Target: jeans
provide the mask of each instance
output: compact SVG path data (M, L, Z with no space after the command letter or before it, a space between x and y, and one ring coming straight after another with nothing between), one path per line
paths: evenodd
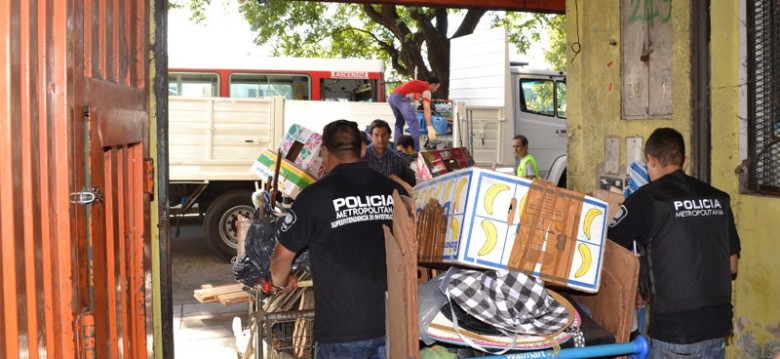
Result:
M315 359L342 359L347 358L364 359L380 359L386 357L385 353L386 349L384 336L371 339L358 341L341 343L320 343L318 341L315 345Z
M397 143L399 138L403 133L404 124L409 126L409 135L414 139L414 148L415 152L418 152L420 148L419 129L419 123L416 112L412 103L408 98L399 94L391 94L388 101L395 118L393 138L393 143Z
M712 339L690 344L673 344L650 338L650 351L646 359L681 359L685 358L696 359L721 359L725 357L725 338Z

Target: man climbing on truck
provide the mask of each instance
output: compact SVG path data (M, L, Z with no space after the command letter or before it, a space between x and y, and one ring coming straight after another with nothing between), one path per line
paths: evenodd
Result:
M430 77L428 81L414 80L407 81L396 88L388 99L388 102L393 112L395 119L395 130L393 142L397 144L398 138L403 134L404 124L408 125L410 130L410 134L414 140L414 151L420 151L419 134L419 123L413 103L417 98L421 99L423 106L423 113L427 128L427 137L432 140L436 138L437 134L432 123L430 106L431 94L439 88L441 81L435 77Z

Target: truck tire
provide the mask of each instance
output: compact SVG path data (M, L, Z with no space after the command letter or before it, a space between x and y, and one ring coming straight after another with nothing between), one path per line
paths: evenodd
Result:
M234 190L221 195L208 206L203 224L206 242L214 253L226 259L230 259L237 255L238 230L236 222L238 214L251 219L254 208L251 198L252 192L243 190Z

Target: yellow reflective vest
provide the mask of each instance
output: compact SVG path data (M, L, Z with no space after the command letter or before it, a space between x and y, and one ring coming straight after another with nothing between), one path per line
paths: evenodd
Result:
M516 171L517 176L521 177L526 178L525 169L529 161L531 163L534 171L534 178L537 179L539 178L538 166L533 156L529 154L522 158L520 163L517 168Z

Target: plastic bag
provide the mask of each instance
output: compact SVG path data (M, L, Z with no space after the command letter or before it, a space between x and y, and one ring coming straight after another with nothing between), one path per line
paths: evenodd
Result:
M243 254L237 258L233 265L233 271L235 279L248 286L253 286L259 283L261 279L269 280L270 276L270 259L278 240L279 231L276 227L278 219L274 216L264 216L260 214L264 210L256 210L253 216L252 224L247 232L245 241ZM308 249L298 255L293 264L293 270L302 265L306 268L310 268Z
M418 285L419 326L419 332L420 338L427 346L432 344L436 341L427 335L428 328L436 315L447 302L447 298L443 294L439 288L446 272L432 278L428 282Z

